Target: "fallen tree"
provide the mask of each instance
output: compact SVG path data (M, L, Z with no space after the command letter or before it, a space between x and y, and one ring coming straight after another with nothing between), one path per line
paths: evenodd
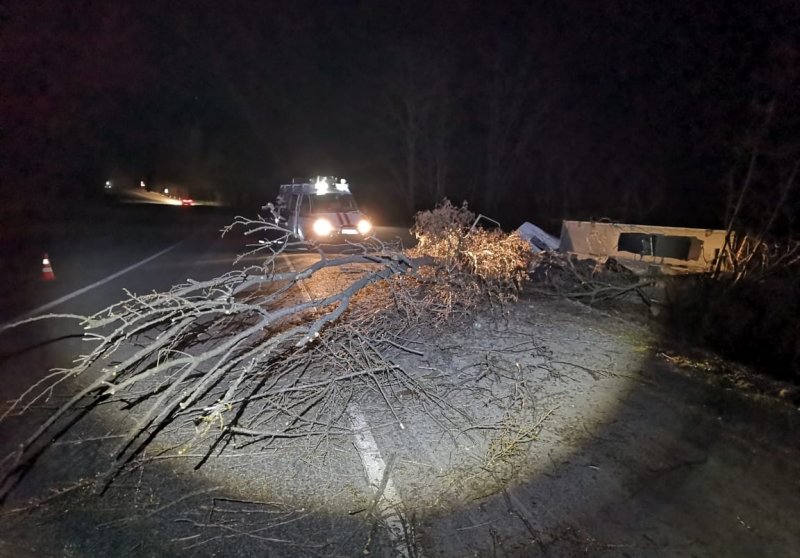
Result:
M36 320L77 319L93 348L75 359L72 367L55 369L6 407L0 420L29 411L46 400L64 398L3 462L0 495L4 499L42 454L84 418L107 405L127 412L126 425L108 439L115 441L114 462L100 483L106 487L121 473L137 465L135 459L151 447L160 456L202 453L198 465L230 448L297 438L316 444L324 439L353 433L347 418L348 404L358 390L373 389L380 394L389 413L402 425L395 411L395 391L402 388L443 410L450 406L433 388L410 375L395 359L399 353L414 354L413 341L423 330L470 315L488 301L503 303L512 300L527 272L530 251L519 237L477 227L472 212L447 203L418 215L414 232L420 242L415 250L406 252L376 240L352 246L352 253L332 257L315 247L320 259L303 270L282 269L278 260L285 251L297 247L286 230L269 217L238 218L222 232L241 231L249 238L262 238L242 256L264 256L259 266L242 266L209 281L189 281L164 292L139 295L131 293L123 300L91 316L51 315L32 318L4 328L14 328ZM348 278L333 289L312 294L307 285L333 272Z
M665 280L665 276L660 274L638 275L627 269L613 258L598 260L587 258L581 259L572 254L556 252L541 252L532 264L532 283L535 292L561 298L573 299L590 305L624 301L630 301L650 307L657 303L652 296L652 288Z

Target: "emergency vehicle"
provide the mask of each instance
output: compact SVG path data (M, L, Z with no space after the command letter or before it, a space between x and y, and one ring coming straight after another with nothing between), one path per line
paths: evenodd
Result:
M346 180L333 177L320 176L313 179L293 179L291 183L281 185L277 203L279 222L288 228L297 239L304 241L324 241L361 240L369 236L372 231L372 225L365 215L359 211Z

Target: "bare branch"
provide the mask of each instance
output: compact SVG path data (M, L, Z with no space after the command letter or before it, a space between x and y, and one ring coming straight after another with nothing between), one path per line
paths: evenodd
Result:
M107 483L138 464L133 461L159 440L159 457L201 454L207 457L238 437L267 446L275 440L325 439L352 431L345 413L348 403L364 388L375 391L394 421L403 427L396 391L399 386L426 400L431 407L450 408L434 387L422 385L393 360L395 354L421 355L403 335L419 323L436 324L473 312L487 300L510 301L527 271L528 247L519 237L487 232L473 225L474 214L448 205L419 215L416 230L421 247L407 254L378 242L355 246L357 253L330 258L320 252L319 260L299 271L282 269L277 260L289 245L289 231L270 219L238 217L222 231L224 235L236 228L255 238L266 235L267 239L249 246L246 255L264 255L261 265L237 268L207 281L189 280L166 291L140 295L128 292L123 300L91 316L56 315L79 320L93 349L75 360L72 367L55 370L21 394L0 418L31 410L34 403L57 395L66 397L2 463L0 496L4 498L40 455L79 420L102 404L117 404L129 412L133 421L103 439L116 444L116 461L104 478ZM17 326L45 317L21 321ZM315 285L311 293L303 284ZM336 282L326 280L336 273Z

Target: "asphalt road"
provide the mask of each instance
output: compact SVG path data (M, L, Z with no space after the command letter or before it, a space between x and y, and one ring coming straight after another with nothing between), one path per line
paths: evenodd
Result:
M52 228L30 235L25 242L4 249L4 269L0 276L0 326L47 314L91 315L125 298L127 292L139 294L165 290L188 279L200 281L212 278L231 270L238 255L249 250L247 246L258 239L246 237L237 229L223 236L219 230L233 220L233 215L223 210L162 206L113 206L93 223L54 223ZM82 334L70 320L55 320L14 329L0 336L0 358L14 357L14 372L4 375L5 385L23 386L41 370L63 365L80 345L74 338ZM292 252L280 257L279 266L303 268L318 258L308 252ZM385 241L400 239L407 244L411 240L406 229L395 227L376 227L376 236ZM42 261L46 253L55 275L55 280L44 280ZM261 256L250 256L240 261L245 266L261 261Z
M203 281L230 271L236 258L254 239L235 231L222 238L220 230L233 216L217 211L177 207L113 207L111 216L99 216L96 228L83 223L57 223L50 230L36 231L26 244L5 248L6 261L0 303L0 326L43 315L90 315L125 298L127 292L139 294L165 290L188 279ZM175 548L158 539L143 542L141 530L115 529L111 535L96 537L96 524L119 520L116 514L131 514L142 502L129 503L124 489L101 500L100 507L113 512L70 513L56 506L58 518L41 519L52 527L48 537L38 539L27 521L0 534L0 556L51 556L116 555L145 546L144 555L171 555ZM55 367L64 366L84 351L82 332L74 319L56 318L26 324L0 333L0 396L4 402L18 396ZM68 447L58 458L41 459L32 475L19 484L6 504L6 511L40 499L50 491L98 470L108 457L83 448L72 453ZM187 481L165 469L154 473L148 484L150 502L181 501L185 491L203 494L214 487L208 479ZM332 529L339 534L365 530L358 518L331 519L300 514L299 533L282 532L293 540L309 538L309 534ZM0 454L5 455L35 426L24 417L13 417L0 424ZM308 251L281 255L279 265L288 269L302 269L319 258ZM384 241L409 240L407 229L378 227L375 234ZM56 279L45 281L41 272L41 257L46 251ZM77 431L88 437L102 435L103 424L89 423ZM343 547L359 553L369 530ZM228 555L251 555L248 545L239 546ZM253 264L262 257L248 256L240 263ZM290 545L288 555L305 553ZM176 535L169 528L158 536Z
M380 397L365 397L346 410L355 433L339 447L330 447L324 461L307 460L290 446L261 455L214 460L199 470L174 459L154 464L112 486L102 497L84 493L81 482L106 467L111 457L90 442L110 429L103 416L64 437L0 507L0 557L9 556L429 556L794 556L800 543L798 417L794 409L775 408L705 383L665 362L649 349L657 342L637 327L581 305L525 299L492 322L482 316L464 330L441 331L423 347L428 360L418 367L420 376L437 378L449 404L477 420L449 437L438 428L443 419L408 394L398 393L397 421L382 407ZM91 314L124 297L124 289L140 293L165 289L188 278L200 280L224 273L241 247L241 237L219 238L218 231L229 215L184 213L98 216L97 234L38 234L30 248L10 250L14 255L31 254L36 263L5 277L2 323L39 312ZM82 350L81 333L70 320L54 320L0 333L0 393L3 403ZM23 415L0 423L0 456L6 455L32 427ZM398 513L385 513L381 522L368 519L371 489L378 486ZM49 250L57 280L42 284L36 259ZM286 266L305 267L315 256L299 253L282 260ZM523 386L533 394L530 400L519 397ZM502 461L511 467L491 469L488 465ZM39 401L45 415L54 402ZM383 230L387 237L403 231Z

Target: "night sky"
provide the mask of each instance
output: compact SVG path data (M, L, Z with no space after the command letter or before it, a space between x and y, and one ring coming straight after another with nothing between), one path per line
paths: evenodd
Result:
M528 219L552 229L563 218L590 218L674 225L723 226L730 194L742 186L753 152L757 152L743 225L754 227L780 196L800 153L800 3L788 0L757 2L366 2L10 2L0 8L0 103L2 115L0 163L5 214L91 202L108 175L189 184L196 196L220 193L237 206L254 209L274 197L279 183L292 177L331 174L348 178L361 202L380 219L401 221L445 196L499 218L509 229ZM775 230L791 231L800 207L796 190L789 190Z

